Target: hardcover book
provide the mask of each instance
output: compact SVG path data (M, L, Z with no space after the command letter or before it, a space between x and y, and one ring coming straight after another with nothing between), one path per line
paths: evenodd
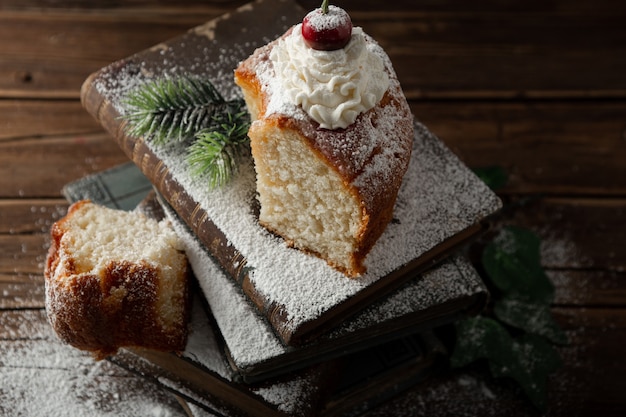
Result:
M479 311L487 300L487 291L473 267L461 256L452 256L404 285L387 296L369 305L328 332L320 335L313 341L297 346L284 345L271 326L246 299L237 285L231 280L201 243L166 205L165 210L182 241L199 286L202 290L224 340L227 356L233 369L237 371L245 382L252 383L298 370L306 366L330 360L412 334L422 332Z
M189 338L184 351L180 354L166 353L140 348L125 348L108 360L162 386L175 394L192 415L253 416L345 416L356 415L423 380L437 370L445 353L445 348L430 330L415 333L416 327L411 324L412 307L424 304L418 287L399 290L388 299L370 307L332 333L312 345L298 348L288 347L272 351L280 343L268 325L253 308L240 309L246 305L245 297L216 265L199 243L196 249L190 247L190 241L198 241L189 231L181 230L192 264L198 255L206 266L199 281L195 276ZM127 210L136 209L153 218L161 219L166 215L147 179L133 164L125 164L81 179L65 186L62 192L70 202L87 199L112 208ZM468 264L457 258L428 272L439 281L441 287L462 288L470 294L474 291L482 295L481 286ZM221 330L210 311L202 290L197 292L197 287L208 275L222 277L211 285L223 285L210 291L213 296L220 298L224 309L215 311L222 323ZM380 329L364 338L364 329L386 326L395 330L382 337L376 337ZM234 364L243 360L251 360L253 373ZM270 352L277 356L266 358L262 352ZM136 207L131 202L141 201Z
M210 79L226 99L240 95L233 81L233 69L256 48L279 36L289 27L303 18L305 12L292 1L264 0L245 5L237 11L192 29L183 35L114 63L91 75L84 83L81 95L85 107L117 141L130 158L149 179L174 212L217 262L232 282L263 315L279 339L279 345L296 346L310 343L364 309L411 281L421 279L420 275L482 230L485 219L500 208L500 200L477 177L424 126L417 122L413 156L398 197L393 220L368 256L366 263L369 272L357 279L349 279L326 265L324 261L287 247L285 242L269 233L258 224L255 191L255 174L251 158L241 164L238 176L224 188L210 191L206 182L191 175L185 161L185 148L176 143L156 147L148 138L137 138L127 135L123 118L127 93L150 79L193 75ZM464 295L439 312L444 315L469 309L476 300ZM215 307L207 294L211 310Z
M210 310L220 337L224 342L225 356L233 371L231 379L248 383L255 383L363 350L441 325L480 311L486 302L488 294L481 279L468 261L462 255L452 255L381 299L372 303L334 328L310 342L297 346L284 345L271 326L250 302L240 288L220 266L213 256L167 203L153 193L147 198L150 182L133 163L128 163L81 179L65 186L63 192L70 202L88 198L97 203L127 210L134 208L128 202L143 201L139 208L157 218L168 217L183 243L203 300Z
M429 332L409 335L356 353L344 355L340 358L304 368L288 374L253 384L246 384L238 381L226 362L226 358L220 345L219 333L214 331L212 321L203 308L201 299L196 298L193 305L192 328L186 350L180 355L135 348L123 349L109 360L121 367L138 374L172 392L191 409L200 409L195 413L190 411L190 415L249 416L303 417L314 416L355 416L382 403L400 392L425 380L442 366L445 349L437 337Z

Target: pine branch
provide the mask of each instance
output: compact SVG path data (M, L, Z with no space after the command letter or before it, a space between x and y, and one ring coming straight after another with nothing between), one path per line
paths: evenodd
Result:
M220 187L229 182L233 175L238 172L238 166L240 157L247 148L249 141L247 134L250 125L250 121L247 113L243 111L235 114L228 113L214 118L215 129L202 129L196 136L194 143L189 147L187 160L190 166L192 174L196 176L206 176L210 188Z
M247 133L251 123L243 99L225 100L209 80L187 77L150 81L129 94L125 103L128 110L124 118L128 121L127 133L132 136L144 137L158 145L171 141L184 142L187 148L187 159L192 175L207 178L210 188L220 187L227 183L238 170L239 157L246 150L249 142Z
M243 106L243 100L226 101L209 80L189 77L182 77L175 79L159 79L148 82L130 93L126 99L125 104L128 110L124 116L128 123L127 134L136 137L146 137L158 144L173 140L181 142L192 137L200 130L212 127L215 115L231 111L239 112Z

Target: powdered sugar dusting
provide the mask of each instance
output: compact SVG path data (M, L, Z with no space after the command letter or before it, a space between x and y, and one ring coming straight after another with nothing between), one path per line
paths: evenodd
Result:
M215 333L207 317L199 300L195 298L192 308L190 323L190 330L187 343L185 350L182 354L184 357L189 358L225 379L229 381L233 380L232 370L226 361Z
M309 25L318 32L330 30L346 24L351 23L349 15L342 9L333 5L329 5L327 13L323 13L321 8L311 11L306 17Z
M247 301L241 292L216 264L197 239L177 218L166 206L165 212L172 220L173 226L183 241L184 246L195 275L207 299L228 349L230 356L235 362L237 367L244 368L285 353L289 349L283 346L273 332L268 324ZM316 386L314 373L305 373L251 389L255 393L269 403L274 405L280 410L290 414L301 415L298 411L311 406L307 402ZM214 371L216 359L222 367L222 355L214 342L209 343L208 350L203 351L202 339L213 334L212 328L204 326L198 328L196 323L206 323L202 318L199 310L192 323L194 327L190 335L190 342L184 354L199 359L200 364Z
M487 417L532 415L536 413L523 401L515 398L515 394L481 375L460 372L443 378L435 378L419 387L411 390L406 394L371 411L367 415L371 417L381 417L394 415L443 417L448 416L483 416Z
M232 81L234 68L255 49L269 42L289 27L283 20L280 25L273 21L271 30L275 30L276 34L270 37L260 34L268 31L261 25L250 27L241 26L239 35L231 31L234 23L227 20L246 19L245 14L254 13L254 7L241 7L243 13L228 15L195 28L179 38L170 40L165 44L161 44L149 53L147 59L145 51L114 63L102 69L93 83L96 90L111 103L120 115L125 114L124 98L131 90L153 78L171 78L183 75L191 75L210 79L224 98L229 99L242 96L239 90ZM221 32L224 26L231 28L225 34ZM233 37L242 38L241 42L232 42Z
M165 206L165 211L184 244L193 270L207 299L228 348L230 357L238 369L246 369L289 353L293 348L283 346L269 325L247 301L245 296L215 263L198 240L169 208ZM324 337L337 340L356 331L423 311L455 297L470 296L482 292L484 288L476 272L466 259L454 257L412 281L386 298L370 306L353 318L347 320L336 330ZM194 338L193 332L189 339Z
M60 416L103 416L140 415L160 417L184 417L184 413L171 395L141 378L133 375L106 361L95 362L91 355L60 343L46 322L44 310L19 312L1 315L0 329L15 329L10 333L2 332L0 343L0 415L39 417ZM38 336L40 340L30 341L25 339L26 334L30 338Z
M401 319L439 305L449 300L457 299L464 296L468 297L486 291L477 273L467 260L459 256L455 256L451 259L431 269L382 300L371 304L355 317L347 320L338 328L330 334L329 338L337 338L371 326L375 324L381 324L388 321Z
M253 306L247 303L244 295L217 265L197 239L177 218L172 212L165 208L166 213L170 218L175 230L181 238L194 273L205 296L229 350L231 356L236 359L237 366L243 368L282 354L286 352L286 348L278 341L267 323L258 313Z
M365 261L369 271L359 279L349 279L326 265L324 261L287 247L283 241L274 237L259 225L252 209L255 185L255 176L251 161L241 166L240 175L226 188L208 192L205 184L189 175L182 149L173 145L152 149L169 168L172 175L207 213L209 217L225 234L230 244L234 245L247 259L247 265L252 268L250 277L256 288L263 296L285 307L288 326L295 328L318 317L332 307L346 300L390 272L425 253L446 239L463 230L499 208L500 200L423 127L416 125L417 132L412 160L399 195L394 216L396 220L390 224Z
M437 139L423 126L416 123L412 158L397 201L393 220L366 259L367 274L358 279L348 279L317 258L286 247L285 242L271 235L259 225L254 211L255 175L252 160L246 160L240 167L240 173L232 183L222 189L209 191L205 181L192 177L185 159L185 148L176 144L151 149L169 170L172 179L182 187L225 235L229 244L237 248L246 259L252 284L265 299L284 308L287 329L297 329L305 323L315 320L333 307L349 299L392 271L425 253L498 209L500 205L498 198ZM240 94L232 79L232 72L240 59L247 57L255 46L251 43L223 47L205 37L186 38L160 52L163 61L147 63L136 57L113 65L104 70L95 82L99 92L115 107L120 114L124 113L124 93L148 77L166 77L178 74L201 74L210 78L225 96ZM267 42L264 38L254 42Z
M297 376L292 379L275 383L270 385L253 388L255 392L263 397L269 402L276 405L278 410L290 415L306 415L304 411L310 409L312 404L300 401L297 399L307 399L311 396L306 394L319 389L311 384L311 375L305 375L303 376Z

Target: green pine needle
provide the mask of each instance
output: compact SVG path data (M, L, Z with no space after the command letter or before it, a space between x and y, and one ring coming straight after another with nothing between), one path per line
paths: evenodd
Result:
M172 140L181 142L192 137L200 130L211 127L215 115L223 112L235 110L239 112L243 104L242 100L226 101L209 80L184 76L174 79L158 79L149 81L138 88L130 92L125 101L127 111L124 117L128 122L127 134L134 137L145 137L158 144L162 144Z
M127 97L125 103L127 111L124 117L128 123L127 134L134 137L143 137L159 146L171 141L183 143L187 146L187 159L191 174L197 177L206 177L210 188L220 187L227 183L238 170L240 156L248 149L249 140L247 133L250 126L250 121L243 99L225 100L209 80L189 77L182 77L174 79L159 79L148 82L131 92Z
M195 142L189 147L187 160L190 166L192 174L198 177L206 176L210 188L220 187L227 183L238 171L238 166L241 155L246 151L249 140L247 133L250 123L247 113L241 112L236 114L228 113L213 120L219 129L214 130L205 129L197 133Z

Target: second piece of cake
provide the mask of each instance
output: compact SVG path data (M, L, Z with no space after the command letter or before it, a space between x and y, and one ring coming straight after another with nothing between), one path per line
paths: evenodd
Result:
M116 352L120 346L138 346L165 351L182 351L186 345L188 310L188 269L187 259L177 235L166 221L158 222L139 213L111 209L83 200L72 205L65 217L54 224L51 231L52 240L45 269L46 310L51 325L61 339L74 347L92 352L98 360Z

